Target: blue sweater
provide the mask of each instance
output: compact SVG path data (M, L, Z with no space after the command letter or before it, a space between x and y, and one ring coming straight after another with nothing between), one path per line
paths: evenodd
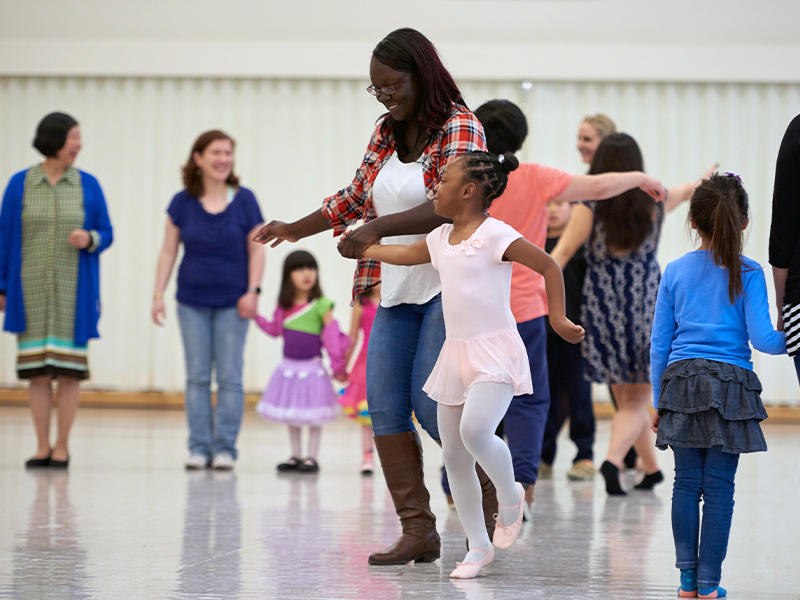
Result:
M104 197L97 179L90 174L80 171L83 192L85 219L83 228L88 231L96 231L100 238L100 244L91 250L81 250L79 255L75 321L75 345L85 345L89 339L100 337L97 328L100 311L99 254L111 245L113 238L113 231L109 218ZM22 333L26 331L25 310L21 277L22 253L22 204L24 193L24 184L27 171L21 171L12 177L5 191L0 212L0 291L6 294L6 311L3 330L13 333Z
M658 407L662 373L669 364L686 359L699 358L736 365L752 371L750 339L754 348L769 355L786 353L785 334L774 330L770 319L765 277L759 263L745 257L742 275L744 293L731 304L728 294L728 270L715 266L709 250L698 250L687 254L668 264L663 274L659 288L651 339L651 380L654 397L654 406Z

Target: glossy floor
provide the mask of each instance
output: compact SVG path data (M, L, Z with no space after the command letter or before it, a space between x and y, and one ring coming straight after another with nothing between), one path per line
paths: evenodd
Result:
M654 492L633 492L626 498L607 498L600 480L576 484L565 479L573 446L563 439L553 478L537 485L533 524L524 524L521 539L508 550L498 550L495 561L475 580L452 583L447 575L464 553L464 537L456 515L448 509L438 484L439 448L426 441L427 479L443 542L442 559L432 564L370 568L366 556L394 540L400 529L379 471L372 479L359 477L359 430L344 419L324 428L319 476L277 476L273 465L287 457L288 437L283 427L267 424L249 413L240 438L240 459L233 473L183 472L185 429L182 413L174 411L81 410L74 429L70 472L25 471L21 465L35 447L28 412L19 408L1 408L0 421L0 598L49 599L270 598L291 600L437 598L480 600L498 599L673 598L678 581L670 528L671 452L658 453L667 481ZM742 457L737 478L736 508L728 556L723 567L723 581L731 599L800 598L798 480L800 426L765 425L770 453ZM596 445L599 455L607 448L610 422L601 421Z

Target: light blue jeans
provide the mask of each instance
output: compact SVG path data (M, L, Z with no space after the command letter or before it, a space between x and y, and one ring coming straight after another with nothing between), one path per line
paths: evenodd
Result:
M185 354L186 377L185 407L189 431L188 452L210 457L223 452L237 458L236 442L242 421L244 405L244 395L242 383L243 353L249 321L239 316L237 308L209 309L188 306L178 303L177 310ZM211 385L212 371L215 371L218 388L216 412L212 406Z
M423 428L435 440L439 439L437 420L437 404L422 389L437 360L445 339L445 330L440 293L424 305L402 304L389 308L379 307L372 326L369 343L367 361L367 386L368 408L375 436L389 435L416 430L412 418L412 411Z

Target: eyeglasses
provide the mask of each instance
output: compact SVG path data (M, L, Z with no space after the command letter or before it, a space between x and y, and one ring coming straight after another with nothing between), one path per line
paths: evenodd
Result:
M404 77L393 85L385 87L376 88L373 84L366 88L366 91L370 94L377 97L379 93L384 95L389 96L396 92L402 83L407 80L410 75L410 73Z

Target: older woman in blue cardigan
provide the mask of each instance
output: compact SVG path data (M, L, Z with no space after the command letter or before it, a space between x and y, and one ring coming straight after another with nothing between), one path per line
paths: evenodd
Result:
M76 121L64 113L52 113L44 118L38 127L34 145L45 157L44 162L14 175L7 186L0 211L0 310L5 310L4 329L18 336L17 370L19 379L29 379L29 394L38 447L34 456L26 462L26 467L66 468L69 462L68 439L78 405L80 381L89 377L87 354L88 340L99 337L97 326L100 313L99 254L113 242L113 232L102 191L95 177L75 168L73 164L81 148L80 130ZM55 445L50 445L50 423L54 378L58 385L58 425Z

